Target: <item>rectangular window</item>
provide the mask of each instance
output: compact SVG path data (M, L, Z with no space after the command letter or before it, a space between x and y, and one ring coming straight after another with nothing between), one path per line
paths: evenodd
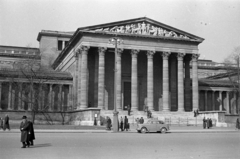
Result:
M63 45L63 41L59 40L58 41L58 50L62 50L63 48L62 49Z

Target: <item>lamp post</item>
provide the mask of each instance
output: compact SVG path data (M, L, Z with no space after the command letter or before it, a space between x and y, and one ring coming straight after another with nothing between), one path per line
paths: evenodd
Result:
M115 45L115 60L114 75L114 104L113 119L113 132L117 132L119 131L118 120L118 112L116 108L116 100L117 102L116 98L117 90L116 91L117 86L116 85L117 81L116 83L117 77L117 63L118 65L117 57L118 45L120 45L123 41L120 39L116 37L114 37L110 39L109 42L110 43Z

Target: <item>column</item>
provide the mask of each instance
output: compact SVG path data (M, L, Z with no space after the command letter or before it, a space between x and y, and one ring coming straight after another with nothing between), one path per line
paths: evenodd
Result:
M229 92L227 90L226 95L226 114L229 114Z
M31 95L32 97L31 92L32 91L28 92L28 111L31 111L32 101Z
M12 104L11 106L12 101L11 103L12 99L12 84L10 81L9 86L8 99L8 110L12 110Z
M117 79L115 80L116 82L116 109L118 110L122 110L122 90L121 92L122 88L122 81L121 66L121 54L123 53L123 49L119 48L117 50L117 59L116 57L117 63L117 69L116 67L117 71L116 69L117 73Z
M23 110L22 107L22 83L19 83L19 87L18 98L18 110Z
M168 58L170 54L170 52L164 52L162 53L163 59L163 111L168 111L170 110L169 103L169 77Z
M88 46L83 46L83 44L80 48L81 50L81 54L82 56L80 64L81 62L81 95L80 93L81 98L81 102L80 109L84 109L88 107L87 100L87 93L88 93L87 91L88 87L87 82L87 78L88 74L87 76L88 70L87 71L88 61L88 51L90 47Z
M191 85L190 70L190 61L191 59L189 55L186 56L186 54L184 59L185 75L185 84L184 95L185 111L191 111L192 103L192 98Z
M57 110L60 111L62 111L62 84L59 85L58 99L58 106Z
M137 66L138 68L137 63L137 56L139 52L139 50L131 50L132 59L132 63L131 78L131 108L133 111L137 111L138 109L138 71Z
M195 110L199 109L199 99L198 94L199 96L198 91L198 66L197 62L199 55L200 54L193 54L192 57L192 85L193 101L193 108L191 109Z
M223 110L222 107L222 91L219 91L219 110L222 111Z
M208 90L205 90L205 111L209 110L208 109L208 105L206 104L208 104L208 100L207 95Z
M72 101L73 103L72 98L72 85L69 85L68 98L68 102L67 109L68 111L69 107L72 107L73 105Z
M78 49L77 54L78 52L77 60L78 58L76 65L77 63L77 76L76 81L77 79L76 85L76 89L77 87L75 94L77 102L76 105L78 110L79 108L80 110L81 100L81 77L80 79L81 75L81 62L82 60L81 49L82 48Z
M98 49L99 55L99 60L98 77L98 108L103 109L104 105L104 101L105 93L104 95L105 89L105 53L107 49L108 48L103 47L99 47Z
M213 104L212 109L214 112L215 110L215 91L213 89L212 96L212 106Z
M177 57L178 59L178 111L184 111L184 90L183 75L183 57L186 55L183 53L178 53Z
M52 86L54 85L50 84L49 87L50 87L49 90L48 103L49 101L49 111L52 111L53 110L52 105L53 107L52 100L53 102L52 97Z
M154 110L154 106L153 105L154 99L153 84L154 80L153 82L153 57L155 53L155 51L147 51L147 57L148 61L147 65L148 63L147 70L147 105L149 110L152 111Z
M38 110L41 110L42 108L42 84L39 84L39 92L37 96L39 97L37 97L38 101Z
M2 110L1 104L1 100L2 90L2 82L0 82L0 110Z

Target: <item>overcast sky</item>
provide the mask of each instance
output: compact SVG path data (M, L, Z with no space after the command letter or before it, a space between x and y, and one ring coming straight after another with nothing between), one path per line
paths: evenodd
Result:
M123 20L142 17L145 16L152 19L179 29L201 37L205 39L202 44L199 45L200 58L209 59L218 62L222 62L225 57L233 51L234 47L240 46L240 0L219 0L215 1L211 0L0 0L0 45L40 47L37 38L38 33L42 30L74 31L79 27L101 24Z

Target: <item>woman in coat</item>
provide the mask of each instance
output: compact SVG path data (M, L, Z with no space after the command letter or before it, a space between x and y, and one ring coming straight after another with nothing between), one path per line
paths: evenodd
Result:
M33 140L35 140L35 136L33 124L31 121L28 121L29 125L29 135L28 139L30 143L27 144L30 145L28 144L33 145L34 145Z
M124 121L124 131L126 129L127 132L129 128L129 126L128 119L126 115Z
M6 129L10 130L9 118L8 114L6 114L4 119L4 123L3 128L5 131Z
M121 116L120 123L120 128L122 132L123 130L123 118Z
M24 116L22 117L22 121L20 125L21 137L21 141L23 145L22 148L26 148L26 146L30 147L29 146L28 140L29 142L28 138L29 134L28 136L29 130L29 121L28 123L27 118L28 117Z

